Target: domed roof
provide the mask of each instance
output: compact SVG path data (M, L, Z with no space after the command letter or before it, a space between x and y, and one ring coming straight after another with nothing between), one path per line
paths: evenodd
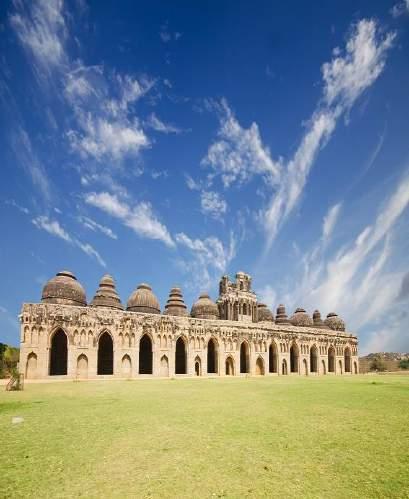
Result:
M191 311L191 316L195 318L208 319L219 319L219 314L217 305L211 300L210 296L206 293L202 293L197 301L193 305Z
M305 309L301 308L297 308L294 313L290 319L291 323L295 326L313 326L313 319L306 313Z
M280 304L277 308L276 317L276 321L275 319L276 324L290 324L290 322L288 319L286 312L285 306L282 304Z
M147 283L141 283L137 288L131 295L128 300L127 305L127 310L130 311L146 313L155 314L160 314L160 305L158 300L152 291L152 289Z
M100 306L105 307L115 308L123 310L123 306L121 302L120 298L116 290L115 284L114 280L111 275L105 274L102 278L100 282L99 287L90 305L96 307Z
M164 314L168 315L179 316L189 316L187 308L184 302L182 292L179 287L175 287L170 290L169 297L165 306Z
M326 320L325 318L324 324L328 326L331 329L337 331L345 331L345 323L336 313L332 312L328 314Z
M274 318L273 314L266 304L262 303L258 303L257 305L258 321L261 322L265 321L274 322Z
M51 278L45 285L42 291L42 302L47 303L81 306L87 306L85 290L72 272L64 270L57 273L55 277Z
M328 329L328 325L327 327L324 323L324 321L322 321L321 314L319 311L320 310L315 310L313 314L313 324L315 328L324 328Z

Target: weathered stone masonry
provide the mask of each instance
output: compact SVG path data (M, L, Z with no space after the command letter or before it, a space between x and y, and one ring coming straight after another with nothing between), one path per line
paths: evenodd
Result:
M205 293L195 303L189 316L180 288L173 288L163 314L160 313L159 304L149 285L141 284L130 297L125 312L116 291L113 279L105 275L91 304L87 305L83 288L70 272L60 272L43 288L42 303L23 305L21 316L21 339L20 370L29 378L63 377L73 379L105 377L126 378L152 376L283 375L358 374L358 337L344 331L344 322L335 314L329 314L324 322L316 310L312 319L303 309L299 309L288 319L283 306L278 306L276 319L266 306L257 302L257 297L251 290L251 278L246 273L238 273L234 284L225 275L220 282L220 295L216 305Z

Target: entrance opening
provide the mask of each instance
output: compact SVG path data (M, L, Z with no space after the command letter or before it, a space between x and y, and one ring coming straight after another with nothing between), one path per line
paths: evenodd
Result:
M104 332L99 338L98 347L98 358L97 375L113 375L113 342L111 337L108 332Z
M272 373L276 373L278 372L277 365L277 359L278 355L277 354L277 348L276 346L273 342L269 347L269 372Z
M197 356L195 359L195 375L197 376L201 376L201 361L199 357Z
M333 373L335 372L335 350L333 346L331 346L328 351L328 372Z
M264 369L264 364L263 359L259 357L256 362L256 375L263 375L265 374Z
M345 372L351 373L351 351L349 347L347 347L344 352L344 366Z
M314 345L310 350L310 372L315 373L319 372L318 371L318 350L316 346Z
M152 343L149 335L145 334L141 338L139 346L139 374L152 374Z
M123 377L130 377L132 372L132 367L131 358L127 354L123 356L121 363L121 373Z
M179 337L176 343L175 362L175 374L186 374L186 348L185 343L182 337Z
M234 365L233 360L230 356L228 357L227 358L225 364L225 369L226 375L233 376L234 374Z
M217 345L214 339L210 339L208 343L207 352L207 372L210 373L217 373L218 371L218 358Z
M287 375L288 373L287 367L287 363L285 359L284 359L282 363L282 375Z
M343 361L339 360L338 368L339 372L339 374L342 374L342 362Z
M67 360L68 356L67 337L65 333L60 329L54 333L51 341L50 364L49 375L67 375Z
M88 374L88 359L85 354L80 354L77 360L77 377L80 378L87 378Z
M37 355L33 352L28 355L26 365L26 378L28 379L32 379L36 377L37 371Z
M299 354L298 348L296 344L292 344L290 348L290 372L292 373L296 373L298 372Z
M249 348L247 342L243 341L240 347L240 373L248 373L249 371Z

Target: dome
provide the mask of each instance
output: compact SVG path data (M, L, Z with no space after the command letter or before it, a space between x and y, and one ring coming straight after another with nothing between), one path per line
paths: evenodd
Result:
M306 312L303 308L297 308L294 313L290 319L291 323L295 326L313 326L313 320Z
M283 304L280 304L277 308L276 317L276 321L275 319L276 324L290 324L290 320L289 322L286 312L285 307Z
M181 289L179 287L175 287L170 290L169 297L165 306L164 314L168 315L177 316L189 316L183 297Z
M158 300L152 291L152 288L148 284L142 283L137 288L131 295L128 300L127 305L127 310L130 311L146 313L155 314L160 314L160 305Z
M211 300L210 296L206 293L202 293L197 301L193 305L191 311L191 316L195 318L208 319L219 319L219 314L217 305Z
M273 314L266 304L262 303L258 303L257 305L258 321L261 322L265 321L274 322L274 318Z
M330 328L331 329L337 331L345 331L345 323L336 313L332 312L328 314L326 320L325 318L324 324Z
M42 302L47 303L81 306L87 306L85 291L81 284L77 280L74 274L69 271L60 271L46 283L42 291Z
M100 306L105 307L115 308L123 310L123 306L121 302L120 298L116 290L115 284L114 280L111 275L105 274L102 278L100 282L99 287L90 305L96 307Z
M320 312L317 310L315 310L313 314L313 324L315 328L328 328L324 323L322 320Z

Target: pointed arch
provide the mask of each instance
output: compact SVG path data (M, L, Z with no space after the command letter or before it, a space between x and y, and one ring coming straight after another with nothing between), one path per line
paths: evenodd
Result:
M77 361L76 372L77 378L79 378L83 379L88 377L88 359L86 355L82 354L78 356Z
M263 359L260 357L258 357L256 361L256 375L263 375L265 374L264 363Z
M52 334L51 339L50 358L49 371L49 375L67 375L68 355L68 339L66 334L64 330L58 327Z
M127 353L122 357L121 364L121 375L128 378L131 377L132 371L132 362L130 357Z
M335 349L333 346L329 346L331 347L328 350L328 372L331 373L335 373Z
M290 372L293 373L298 373L299 371L299 348L295 341L291 344L290 351Z
M218 373L218 344L216 340L213 337L209 339L207 346L207 373Z
M269 372L272 373L277 373L278 371L278 355L276 342L272 341L269 347Z
M160 360L160 372L161 376L166 377L170 376L169 375L169 366L168 357L165 355L163 355Z
M179 336L176 342L175 355L175 374L187 374L187 351L185 338L183 336Z
M240 373L249 373L249 347L248 343L245 340L241 343L240 348Z
M33 352L32 352L28 355L26 363L26 371L25 375L27 379L33 379L37 377L37 355Z
M97 372L98 375L113 375L113 340L111 335L106 329L100 333L98 340L98 349Z
M234 368L234 360L230 355L226 358L225 365L225 374L229 376L234 376L235 373Z
M194 363L195 369L195 375L197 376L201 376L202 374L201 360L199 356L196 356L195 359Z
M153 374L153 360L152 345L152 341L151 337L148 333L142 334L139 344L139 374Z
M351 373L352 369L351 368L351 349L348 347L346 347L344 351L344 371L350 373Z
M310 372L313 373L317 373L318 371L318 350L316 345L315 344L311 347L310 352Z

